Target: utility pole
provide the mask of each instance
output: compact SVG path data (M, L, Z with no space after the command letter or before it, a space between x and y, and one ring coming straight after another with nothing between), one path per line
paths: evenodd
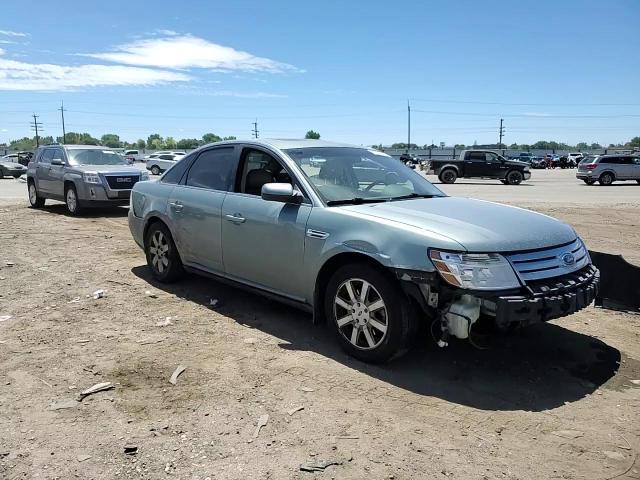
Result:
M409 100L407 100L408 121L408 132L407 151L407 155L409 152L411 141L411 113Z
M39 127L41 132L42 128L42 123L37 120L40 117L34 113L33 116L33 121L31 125L31 129L36 131L35 132L37 147L39 147Z
M64 109L64 104L62 100L61 104L61 108L59 109L61 113L62 120L63 138L63 144L66 144L66 132L65 128Z
M499 137L499 141L498 148L501 149L502 149L502 141L504 133L503 121L505 120L501 119L500 120Z
M257 117L254 123L253 121L253 125L254 127L252 131L254 138L256 138L256 140L259 136L258 125Z

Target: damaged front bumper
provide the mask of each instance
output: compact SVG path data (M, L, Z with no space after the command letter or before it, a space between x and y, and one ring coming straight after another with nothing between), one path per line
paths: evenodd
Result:
M589 265L575 272L556 277L528 282L520 288L506 291L477 291L454 288L443 282L435 272L422 272L396 269L395 273L401 284L405 293L416 301L429 316L436 318L446 308L466 294L478 299L483 314L494 318L498 327L505 328L512 324L527 325L547 321L569 315L585 308L593 302L597 294L600 281L600 273L594 265Z

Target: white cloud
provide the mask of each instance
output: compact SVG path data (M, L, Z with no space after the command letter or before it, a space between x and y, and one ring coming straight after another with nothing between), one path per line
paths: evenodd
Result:
M3 55L5 52L5 50L1 48L0 49L0 55Z
M29 35L26 33L12 31L4 30L0 30L0 35L2 35L14 37L25 37Z
M173 30L167 29L158 29L160 30L156 30L156 33L160 35L171 36L177 36L180 34L179 33Z
M0 44L4 44L6 45L11 44L15 44L18 42L7 40L0 40Z
M51 64L36 64L0 58L0 90L23 90L54 91L103 86L149 86L172 82L183 82L191 79L188 75L178 72L126 66L111 66L90 64L74 66L67 66ZM0 55L4 53L0 48Z
M538 117L548 117L552 116L551 114L539 112L528 112L524 113L525 116Z
M225 97L247 98L251 99L268 98L288 98L288 96L283 94L278 94L266 92L253 92L249 91L247 92L228 90L212 90L195 88L193 89L189 89L189 93L196 95L204 96Z
M268 72L272 73L289 72L299 72L299 69L292 65L257 56L207 41L208 40L188 35L140 40L127 44L116 46L114 52L85 54L86 56L123 64L152 67L177 69L196 68L231 71Z

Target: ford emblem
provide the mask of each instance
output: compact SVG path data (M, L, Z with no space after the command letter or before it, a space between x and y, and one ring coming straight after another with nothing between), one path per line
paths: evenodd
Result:
M561 260L565 266L570 266L574 264L575 262L575 258L573 254L569 252L567 252L561 256Z

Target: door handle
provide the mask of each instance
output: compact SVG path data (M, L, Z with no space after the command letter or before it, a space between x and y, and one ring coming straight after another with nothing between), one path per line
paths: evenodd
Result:
M224 215L227 220L232 222L236 224L244 223L247 219L241 216L241 215L236 213L236 214L231 215L231 214Z
M181 212L184 206L179 202L177 201L175 202L170 202L169 204L171 208L177 212Z

